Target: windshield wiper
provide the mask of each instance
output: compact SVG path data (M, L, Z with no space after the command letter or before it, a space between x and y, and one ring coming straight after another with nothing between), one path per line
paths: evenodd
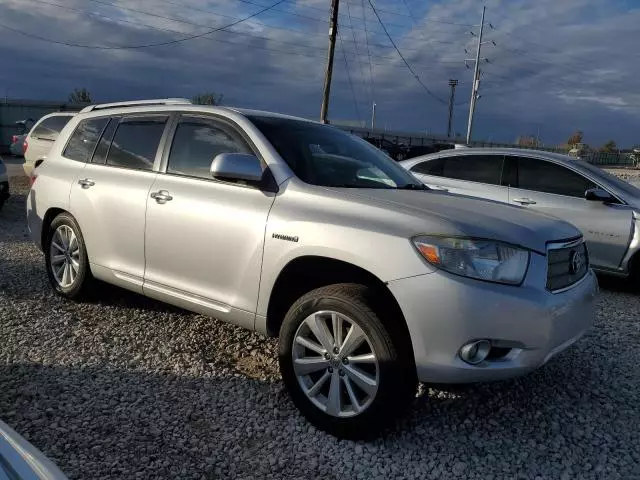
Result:
M398 185L397 189L406 190L430 190L428 189L430 188L423 184L407 184L399 186Z

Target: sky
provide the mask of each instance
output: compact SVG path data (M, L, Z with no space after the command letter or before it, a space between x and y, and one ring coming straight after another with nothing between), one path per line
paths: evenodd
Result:
M545 145L563 144L574 130L584 131L584 142L597 147L612 139L625 148L640 142L640 0L370 0L341 0L329 114L330 121L370 122L372 103L376 103L376 126L393 130L446 134L450 78L458 79L454 112L454 131L466 133L474 63L475 52L483 3L486 7L480 90L474 125L474 139L513 142L519 135L538 135ZM224 104L281 112L315 119L319 117L328 43L330 0L281 0L275 7L276 0L0 0L0 42L4 59L0 74L0 97L65 101L75 87L86 87L98 103L145 98L188 97L209 91L224 95Z

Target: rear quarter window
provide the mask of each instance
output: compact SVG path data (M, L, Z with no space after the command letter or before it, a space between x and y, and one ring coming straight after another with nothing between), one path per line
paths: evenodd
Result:
M72 135L63 153L63 157L82 162L87 162L91 157L98 141L103 131L109 120L107 117L83 120L79 123Z

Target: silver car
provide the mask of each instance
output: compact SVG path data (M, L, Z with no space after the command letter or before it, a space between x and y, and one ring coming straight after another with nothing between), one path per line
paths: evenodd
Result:
M56 465L26 440L7 425L0 420L0 479L5 480L68 480L66 476L60 471Z
M502 379L531 372L580 338L593 321L596 286L580 231L564 221L494 202L473 200L428 189L373 145L330 126L273 113L196 105L180 100L89 106L66 124L45 161L34 170L34 182L26 203L31 238L44 252L46 270L53 289L65 298L80 299L97 279L278 338L281 375L295 405L318 427L340 437L362 437L378 432L406 410L416 393L416 382L471 382Z
M538 212L550 214L572 223L582 231L587 244L591 265L598 272L623 276L633 275L640 286L640 189L586 162L563 155L543 151L516 149L473 148L445 151L401 162L402 166L431 188L518 205Z

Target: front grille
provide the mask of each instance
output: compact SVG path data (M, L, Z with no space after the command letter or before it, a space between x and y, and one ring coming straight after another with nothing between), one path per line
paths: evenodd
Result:
M554 244L549 246L547 252L548 261L547 280L547 289L553 292L569 287L583 278L587 273L589 269L588 252L585 244L581 238L580 240L562 244Z

